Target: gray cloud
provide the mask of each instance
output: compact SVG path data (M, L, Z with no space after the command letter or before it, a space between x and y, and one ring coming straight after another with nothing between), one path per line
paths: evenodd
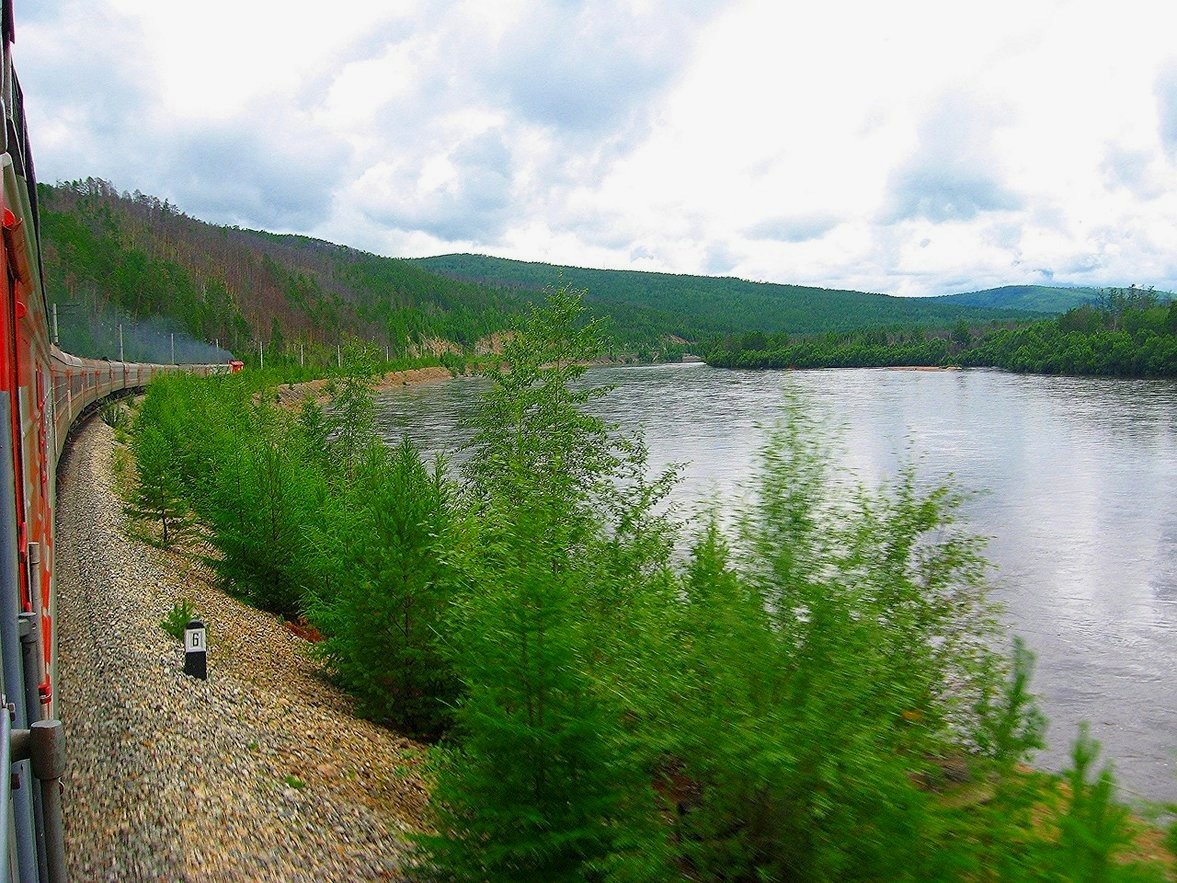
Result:
M313 122L311 93L320 87L311 79L293 101L262 100L229 119L214 123L184 123L169 119L142 46L147 40L137 22L101 7L83 10L79 4L70 4L25 26L19 37L32 48L31 61L20 68L31 86L26 92L36 152L48 158L38 169L45 180L93 175L106 178L122 189L135 189L172 200L185 211L214 222L284 230L307 230L331 214L332 191L346 174L349 151L340 137ZM49 151L37 151L37 132L51 132L65 122L70 137L54 141Z
M995 224L985 232L985 240L990 243L1008 251L1016 251L1020 245L1023 233L1022 224L1018 222Z
M1122 187L1141 199L1152 199L1161 195L1166 191L1163 182L1159 180L1152 167L1153 153L1141 150L1131 150L1114 145L1108 145L1100 169L1105 182L1112 187Z
M1094 254L1077 254L1055 268L1055 272L1064 276L1081 276L1093 273L1104 266L1104 261L1100 255Z
M369 219L405 232L420 230L440 239L489 245L501 237L510 223L543 205L548 229L573 232L585 240L611 249L627 246L615 222L570 206L569 193L599 185L616 159L641 141L657 111L656 95L670 87L690 58L689 47L706 17L720 7L716 2L693 5L688 14L670 2L658 3L641 13L618 1L537 4L493 34L479 21L441 5L427 12L428 25L416 20L416 31L407 31L403 21L386 22L378 37L366 37L350 46L339 58L339 71L355 62L413 58L416 71L411 85L372 110L375 142L396 146L390 154L367 154L353 174L356 180L365 175L380 183L360 194L360 210ZM455 180L436 185L437 158L445 157L457 172ZM469 135L477 117L493 120L491 134Z
M929 165L906 169L892 178L890 210L887 219L892 221L918 217L937 222L972 219L978 214L985 211L1018 209L1022 203L997 180L983 173L971 174L962 169L933 167Z
M633 242L633 229L627 218L614 212L591 207L568 207L565 201L556 205L554 199L548 213L552 219L552 229L557 232L573 234L578 240L600 248L619 250L629 249Z
M38 132L48 129L51 122L68 121L69 137L54 147L67 160L56 164L64 177L112 176L125 158L132 167L139 162L141 150L130 135L141 130L145 110L152 103L151 90L154 78L139 49L146 39L137 22L103 9L85 11L71 4L66 10L43 10L31 20L22 16L18 42L29 51L19 59L21 80L36 152ZM104 166L95 169L95 159Z
M346 170L347 150L342 143L325 136L305 121L296 118L274 117L267 126L247 127L237 120L218 127L176 132L155 174L165 185L164 191L191 214L225 223L279 230L304 230L313 228L330 214L333 189L340 183Z
M502 233L510 219L513 190L513 162L509 147L500 132L490 131L460 143L448 156L455 169L453 180L444 187L423 188L423 167L416 162L383 180L384 187L377 192L362 195L362 210L370 219L403 231L421 230L446 241L492 241Z
M1173 61L1163 68L1157 78L1154 91L1157 100L1159 132L1162 142L1171 155L1177 152L1177 61Z
M717 4L695 4L693 16L682 13L677 4L661 4L641 14L627 4L584 1L538 5L522 26L512 31L496 46L488 72L488 86L501 93L507 105L524 120L549 127L569 135L598 134L626 127L637 114L652 112L647 101L670 83L689 58L689 45L695 29Z
M769 218L759 222L746 229L746 234L753 238L758 239L795 243L818 239L838 225L839 219L833 215L821 214L810 214L798 216Z
M725 275L730 273L740 261L737 254L724 243L714 243L707 248L704 262L705 272L712 275Z
M442 240L490 244L499 240L511 222L544 204L548 229L573 231L610 249L627 246L613 218L587 217L570 208L569 193L600 184L616 159L641 141L658 112L657 96L671 87L690 60L694 40L708 19L724 5L717 0L688 5L659 0L640 10L622 0L601 0L538 4L514 14L500 32L446 2L426 3L411 15L387 13L334 53L332 62L304 72L286 94L258 97L249 110L199 128L168 123L140 24L102 8L83 10L80 0L65 0L64 6L39 14L25 29L39 44L27 76L36 81L42 119L78 121L78 137L52 145L42 172L47 178L98 175L125 189L139 189L174 201L188 212L215 222L313 232L331 213L333 201L343 192L358 193L358 216L402 232L421 231ZM372 92L366 127L352 140L314 121L334 118L339 85L359 91L340 102L344 115L365 113L362 95ZM354 65L372 61L372 72L387 70L386 59L397 69L412 64L413 78L389 90L358 77ZM438 184L438 158L448 159L453 172Z
M919 127L916 152L892 174L888 187L888 197L882 218L885 224L919 217L934 222L970 220L982 212L1019 209L1024 202L996 176L990 146L992 131L1000 123L1001 115L963 93L946 95L926 116Z
M53 20L61 14L60 9L56 8L57 4L43 3L21 3L15 15L17 31L22 32L27 26Z
M1120 124L1091 117L1075 127L1076 160L1103 149L1102 161L1079 172L1104 183L1113 201L1097 208L1116 229L1115 239L1100 240L1069 196L1048 180L1015 192L997 159L1008 156L1021 167L1041 156L1040 129L1016 127L1034 113L1035 88L1008 94L1009 112L976 97L1002 94L1006 86L979 71L974 94L958 89L919 111L912 152L864 190L886 187L877 215L855 206L838 214L790 212L788 201L767 218L727 201L741 198L740 187L704 206L698 188L668 180L650 148L665 149L666 139L647 140L680 84L735 96L763 88L738 62L700 77L683 75L696 59L716 63L713 51L739 51L743 43L700 41L711 19L722 13L725 28L747 26L758 13L716 0L685 4L667 0L555 0L493 7L429 0L386 6L314 46L269 45L279 30L251 33L258 55L209 58L242 84L206 123L195 120L203 101L161 92L180 72L155 73L158 49L143 30L169 26L167 17L151 15L145 25L108 7L112 0L52 0L18 13L18 65L25 85L39 171L44 179L103 176L122 189L147 191L211 221L310 233L376 249L461 248L512 251L556 248L570 262L578 247L602 261L724 273L745 268L759 277L878 288L892 282L906 293L942 288L968 268L979 288L1009 273L1075 275L1075 282L1123 272L1123 267L1162 267L1168 181L1177 165L1177 59L1142 58L1158 75L1146 81L1167 155L1101 144ZM925 100L920 91L878 98L855 144L893 144L913 103ZM803 266L781 260L780 244L820 240L843 221L868 228L869 237L851 237L848 253ZM793 157L787 128L766 129L755 152L763 162L731 169L753 184ZM664 121L669 132L688 111L684 92ZM821 125L803 114L786 122L796 131ZM741 119L723 124L730 139L745 137ZM939 221L955 226L950 236L926 229ZM749 227L731 230L733 205ZM805 87L821 97L822 77ZM762 113L785 118L768 100ZM833 151L828 162L856 160ZM686 140L705 125L683 127Z

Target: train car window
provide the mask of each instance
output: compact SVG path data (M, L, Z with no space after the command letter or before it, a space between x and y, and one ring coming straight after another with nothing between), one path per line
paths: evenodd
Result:
M6 135L9 152L12 159L14 171L17 176L23 177L25 173L24 168L23 153L18 135L17 122L9 115L5 121Z

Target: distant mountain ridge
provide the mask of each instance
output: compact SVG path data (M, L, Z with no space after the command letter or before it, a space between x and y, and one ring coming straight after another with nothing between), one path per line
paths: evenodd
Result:
M1097 300L1103 289L1091 287L1068 287L1033 285L1009 285L984 290L939 296L935 299L948 303L978 307L1008 309L1044 313L1061 313Z
M1010 285L986 290L939 296L934 299L947 303L988 308L1019 310L1031 312L1059 314L1084 305L1097 302L1106 289L1095 287L1081 287L1026 285ZM1174 297L1172 292L1156 291L1157 296L1161 302L1171 301Z
M89 179L38 188L47 297L59 308L62 346L83 355L117 357L119 325L135 326L141 333L127 335L126 358L166 358L169 350L160 348L174 331L178 354L181 337L221 345L217 355L282 357L334 362L336 345L357 338L398 357L458 350L473 354L485 340L508 327L549 288L566 283L586 290L589 313L609 319L616 342L616 355L671 356L683 343L711 336L760 332L801 336L879 328L945 328L964 320L971 326L1025 320L1033 309L1058 312L1074 304L1042 299L1045 293L1082 291L1026 286L934 298L900 298L881 294L715 277L569 267L476 255L446 255L417 259L392 259L313 238L207 224L150 195L120 193L108 181Z
M866 328L920 325L944 327L963 319L972 323L1026 319L1025 309L990 307L936 298L903 298L877 293L750 281L732 277L693 276L628 270L608 270L556 265L469 254L453 254L409 260L413 264L454 279L534 292L563 282L588 291L587 303L600 306L607 312L660 322L672 334L692 341L701 335L756 331L797 334L852 331Z

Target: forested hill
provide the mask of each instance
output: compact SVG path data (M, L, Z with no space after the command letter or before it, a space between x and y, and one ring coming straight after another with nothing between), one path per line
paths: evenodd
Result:
M118 324L126 325L126 358L163 358L157 342L175 332L247 357L256 354L259 340L272 357L304 348L308 358L333 359L336 345L354 338L389 347L392 357L445 349L451 344L467 350L487 334L505 328L531 298L526 293L451 280L413 264L314 239L212 225L186 215L170 203L139 193L120 193L107 181L91 179L53 186L38 185L47 297L59 307L61 346L82 355L117 356ZM178 358L221 358L228 353L207 354L177 352Z
M680 275L637 271L592 269L510 260L479 255L459 254L412 260L418 266L457 279L535 291L563 280L588 291L587 303L636 321L651 319L681 338L694 340L707 335L749 331L771 333L808 334L885 327L949 327L964 317L970 324L1027 318L1024 309L984 308L943 298L905 298L857 291L749 281L737 278Z
M565 282L588 291L588 311L611 320L616 355L670 356L680 344L710 336L758 332L800 335L879 328L948 327L963 319L972 326L1027 317L1024 311L963 305L944 299L920 299L722 278L573 268L466 255L407 260L384 257L319 240L208 224L189 216L170 203L148 195L121 193L106 180L89 179L39 188L46 288L49 301L59 306L61 346L83 355L118 356L118 325L124 325L127 359L165 359L170 332L178 332L177 359L221 359L230 353L249 358L263 348L271 359L305 351L308 362L334 360L335 346L354 338L385 348L393 358L450 351L473 352L487 336L510 326L548 288ZM220 350L195 345L218 342Z
M1048 313L1062 313L1080 306L1096 302L1102 294L1102 289L1089 287L1061 287L1034 285L1011 285L986 290L939 296L936 300L948 304Z

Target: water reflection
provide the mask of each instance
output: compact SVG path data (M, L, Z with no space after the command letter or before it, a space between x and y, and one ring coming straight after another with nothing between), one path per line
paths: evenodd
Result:
M1062 767L1079 721L1087 719L1112 758L1127 792L1177 801L1177 701L1173 700L1177 669L1177 382L1027 377L988 371L946 372L859 370L792 372L728 372L692 365L593 369L588 379L616 388L597 405L604 419L646 434L652 468L687 464L675 497L689 512L700 499L733 492L752 475L763 426L780 416L783 387L796 391L831 424L843 426L838 463L868 484L893 476L903 463L915 462L921 479L933 484L953 473L960 488L987 491L970 497L964 511L971 529L991 538L987 554L998 567L997 585L1012 630L1025 636L1039 657L1036 684L1052 722L1049 750L1039 762ZM427 451L454 451L469 435L460 427L487 381L462 380L401 390L382 398L383 429L390 439L405 432Z

